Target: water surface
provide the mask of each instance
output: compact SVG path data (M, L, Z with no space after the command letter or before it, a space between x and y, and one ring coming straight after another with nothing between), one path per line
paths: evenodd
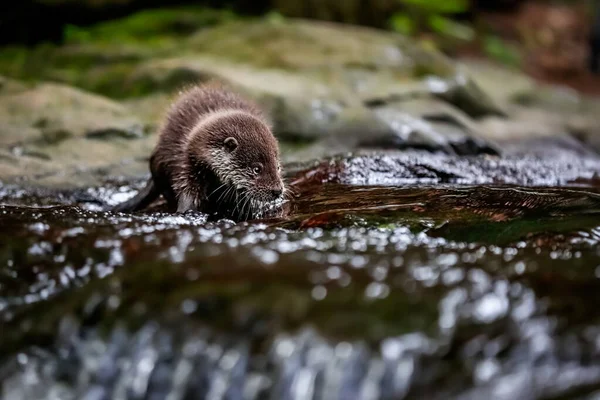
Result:
M429 186L353 186L337 183L315 184L298 184L285 216L237 224L228 220L210 221L202 214L174 215L160 212L160 205L152 212L128 215L105 213L88 201L77 203L82 193L51 196L6 187L0 212L0 313L3 337L0 346L5 399L239 399L509 398L514 399L584 398L600 388L600 360L598 350L600 192L593 187L543 187L443 185ZM126 185L108 185L101 190L86 191L108 201L131 191Z

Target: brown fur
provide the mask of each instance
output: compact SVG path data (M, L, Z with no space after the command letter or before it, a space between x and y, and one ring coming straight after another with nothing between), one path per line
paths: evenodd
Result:
M144 208L162 193L171 211L182 212L193 210L217 214L238 219L245 219L259 214L261 206L282 198L284 188L280 172L279 147L265 116L257 105L220 85L211 84L193 87L184 91L173 104L167 114L161 130L157 145L150 158L150 168L152 176L146 188L131 200L115 207L115 211L134 211Z

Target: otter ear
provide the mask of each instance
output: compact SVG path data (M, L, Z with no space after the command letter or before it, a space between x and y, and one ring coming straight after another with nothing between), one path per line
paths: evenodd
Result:
M230 152L233 152L238 146L238 141L233 137L229 137L225 139L223 143L225 148Z

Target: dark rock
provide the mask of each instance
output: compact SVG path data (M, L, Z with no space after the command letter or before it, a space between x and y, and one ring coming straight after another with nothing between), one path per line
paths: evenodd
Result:
M365 152L347 156L341 156L318 163L316 167L298 171L294 177L296 182L316 183L329 182L357 185L381 185L396 186L451 183L456 184L495 184L499 183L534 186L559 186L576 182L591 181L600 173L600 159L581 156L566 149L556 149L550 158L533 155L518 155L514 155L502 157L487 156L475 157L460 157L411 151L401 152Z

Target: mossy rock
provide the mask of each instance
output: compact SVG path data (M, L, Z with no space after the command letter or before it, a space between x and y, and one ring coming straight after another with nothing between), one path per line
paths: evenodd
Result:
M0 73L29 80L43 79L59 82L124 101L133 107L132 113L144 119L144 124L156 124L170 98L185 86L214 79L222 81L259 102L272 117L276 135L292 147L325 140L317 154L323 155L322 149L341 151L349 150L363 142L365 138L382 138L394 148L416 147L437 150L450 150L468 141L476 132L473 120L481 116L501 113L499 109L460 68L440 53L422 46L403 36L379 30L329 23L289 19L278 20L270 18L232 19L228 13L210 12L206 15L174 11L164 11L170 17L161 22L157 10L71 33L66 45L60 47L48 45L29 50L14 48L0 51ZM418 123L406 125L404 115L409 114L408 120L420 121L426 118L422 110L412 110L414 99L419 99L434 110L444 109L444 122L430 123L430 129L421 129ZM98 127L104 140L127 140L135 135L115 133L124 130L119 126L119 118L106 117ZM64 131L73 132L74 123L45 137L30 127L36 119L27 121L27 136L65 139ZM55 108L52 113L70 115L72 105L66 104L63 109ZM89 122L80 117L82 126L97 123L100 119L92 112ZM13 121L6 125L15 134L21 131L20 122ZM172 29L180 15L186 21L180 31ZM144 18L149 19L147 36L143 35ZM407 129L414 131L407 140L404 133ZM141 154L137 147L132 158ZM80 133L72 133L73 137L81 137ZM163 35L163 29L173 33Z
M0 160L0 179L5 182L49 177L59 172L63 175L56 181L61 184L83 184L72 180L68 171L79 171L91 168L107 168L128 159L145 158L151 150L155 140L150 134L152 125L134 116L127 107L109 99L68 86L51 83L44 83L32 86L4 79L8 88L0 93L0 150L4 155Z
M85 30L74 30L65 47L41 46L31 51L19 48L5 49L0 52L0 73L17 78L49 78L115 97L133 97L146 94L153 89L142 80L141 86L129 85L126 90L115 90L128 78L127 70L136 75L139 65L159 60L206 57L221 59L224 63L264 70L292 71L306 78L345 87L354 95L373 97L410 95L408 88L422 81L421 91L433 92L424 78L434 76L442 80L454 95L447 98L455 99L470 112L477 108L477 114L496 113L498 108L481 92L474 89L468 78L449 60L440 53L426 48L403 36L383 31L346 25L297 20L249 19L232 19L229 14L207 10L194 12L163 10L166 20L161 22L159 11L142 13ZM170 28L168 35L162 31L177 24L178 18L185 19L186 33L196 28L193 34L184 34ZM143 29L145 19L149 20L146 35ZM96 77L101 74L106 74L105 82ZM181 81L193 81L193 74Z
M228 11L199 7L180 7L178 8L165 8L145 10L118 20L100 23L90 28L79 28L75 26L69 26L65 33L67 43L105 43L109 44L138 43L159 45L165 43L174 38L184 37L201 29L215 25L227 20L235 18L234 14Z

